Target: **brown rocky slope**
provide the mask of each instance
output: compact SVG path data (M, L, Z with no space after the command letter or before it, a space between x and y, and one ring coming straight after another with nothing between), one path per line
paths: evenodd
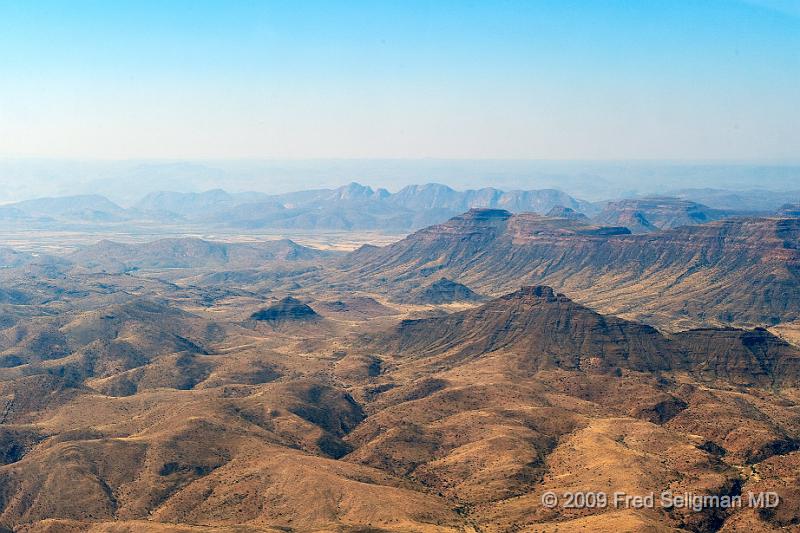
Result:
M645 235L631 235L625 230L592 226L579 221L528 214L513 215L503 210L473 210L443 224L427 228L384 248L369 247L352 253L341 265L340 279L378 287L398 296L414 287L445 276L485 294L500 295L524 284L546 284L571 295L575 300L602 311L672 329L725 324L756 326L772 325L800 319L800 218L752 218L732 219Z

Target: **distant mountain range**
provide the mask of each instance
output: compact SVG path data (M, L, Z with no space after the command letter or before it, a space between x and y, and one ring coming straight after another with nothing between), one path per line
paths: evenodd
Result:
M518 212L528 211L544 213L556 206L568 207L581 212L591 212L595 210L592 204L578 200L560 191L550 189L531 191L503 191L491 188L477 190L457 191L444 185L434 184L407 187L395 193L353 183L339 188L312 190L271 196L257 193L232 195L219 190L198 194L152 193L134 206L140 211L161 217L179 216L191 221L202 219L229 226L247 228L320 229L353 230L364 229L409 230L439 222L473 207L502 207Z
M104 197L99 195L77 195L75 196L51 197L41 198L0 206L0 222L12 223L19 222L42 224L68 222L104 223L124 221L134 217L132 213Z
M377 229L395 231L408 231L443 221L472 207L503 208L518 212L544 213L556 207L568 208L580 213L593 213L598 209L590 203L576 199L558 190L504 191L492 188L458 191L444 185L434 184L407 187L395 193L353 183L336 189L321 189L274 195L259 193L231 193L218 189L199 193L157 192L148 194L127 210L100 195L86 195L36 199L0 207L0 223L20 223L45 225L62 223L97 224L123 222L193 223L249 229L299 229L360 230Z
M634 233L646 233L689 225L694 225L732 217L759 214L751 210L714 209L702 204L683 199L670 197L649 197L651 198L631 199L609 202L605 207L593 220L597 224L606 225L623 226L629 229Z
M174 224L189 224L230 229L321 230L355 231L364 230L407 232L443 222L472 208L504 209L513 213L529 212L591 221L599 225L623 226L635 233L645 233L738 216L773 214L788 203L800 202L800 192L782 194L763 191L740 193L711 189L688 189L676 192L674 197L646 197L594 203L581 200L555 189L502 191L493 187L458 191L441 184L410 185L392 194L389 190L352 183L335 189L317 189L274 195L259 193L231 193L218 189L195 193L161 191L148 194L130 207L125 209L101 195L83 195L36 199L0 206L0 226L24 225L44 228L115 224L159 226ZM697 199L708 199L708 205Z
M781 191L781 192L757 189L742 191L735 191L722 189L704 188L683 189L672 192L670 196L703 204L713 209L737 210L773 211L788 203L800 203L800 190Z

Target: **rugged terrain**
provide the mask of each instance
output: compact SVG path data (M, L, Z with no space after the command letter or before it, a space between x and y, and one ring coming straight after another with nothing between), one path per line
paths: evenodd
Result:
M799 201L796 193L771 193L767 191L738 192L706 190L676 191L675 196L641 197L595 202L583 201L557 189L517 190L502 190L490 187L458 191L441 184L409 185L395 192L353 183L334 189L307 190L273 195L257 192L230 193L220 189L188 193L166 191L152 192L125 208L98 194L35 199L0 206L0 233L24 229L46 230L95 231L103 229L110 234L137 231L152 234L193 234L197 231L252 231L267 230L287 232L318 231L364 231L407 232L442 222L472 208L502 209L515 213L535 213L582 220L592 218L599 225L626 226L634 233L645 233L739 216L765 216L778 213L785 204Z
M296 230L366 230L407 231L443 221L472 207L503 208L518 212L530 211L544 213L555 207L572 209L579 212L594 213L598 209L591 203L576 199L561 191L551 189L502 191L494 188L458 191L441 184L411 185L395 193L354 183L334 189L322 189L274 195L255 192L247 193L231 193L218 189L197 193L182 193L166 191L150 193L126 209L102 196L90 195L36 199L0 206L0 228L65 228L110 227L125 231L133 225L148 230L190 224L206 228L234 228L240 230L267 229Z
M384 248L365 247L349 256L342 262L343 282L377 286L393 295L444 276L482 293L496 296L525 284L546 284L567 293L576 300L604 311L667 328L730 324L756 326L768 326L800 318L800 250L800 218L736 218L644 235L633 235L625 228L592 225L580 220L525 214L514 215L504 210L472 210L445 223L424 229Z
M367 246L348 254L323 252L288 241L228 243L192 238L159 240L139 245L105 241L60 256L0 249L0 500L0 526L15 531L466 531L772 531L800 529L800 352L796 340L800 220L791 217L737 218L638 235L623 227L598 225L561 208L543 216L479 208L384 247ZM752 491L777 491L783 500L775 509L595 508L544 507L542 494L575 491L638 494L666 492L734 496Z

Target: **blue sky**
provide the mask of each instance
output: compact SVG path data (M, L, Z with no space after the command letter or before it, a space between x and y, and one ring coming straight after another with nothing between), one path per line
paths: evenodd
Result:
M0 157L137 158L425 158L640 159L797 161L800 155L800 3L796 1L450 1L163 1L0 0Z

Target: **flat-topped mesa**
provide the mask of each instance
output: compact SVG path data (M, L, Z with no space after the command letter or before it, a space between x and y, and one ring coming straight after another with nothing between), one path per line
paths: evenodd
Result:
M622 226L600 226L590 223L587 218L542 216L534 213L521 213L514 216L506 222L506 233L518 242L547 238L570 237L589 237L593 236L604 237L619 235L627 235L632 232L627 228Z
M504 227L507 221L514 216L511 212L502 209L480 208L473 208L468 211L460 215L454 217L445 222L420 230L422 233L451 228L469 228L484 229L488 227Z
M524 286L515 292L504 295L500 298L504 300L511 300L522 299L531 297L540 298L549 301L555 301L559 300L564 301L572 301L562 294L557 294L551 287L543 285L538 285L536 286Z
M488 242L498 237L506 232L508 222L515 217L512 213L503 209L474 208L445 222L422 229L410 236L412 240L418 239L429 242L433 240L455 238L459 240L465 237L477 241Z
M710 376L723 379L733 384L747 386L764 386L795 385L800 382L800 353L797 348L762 328L747 330L732 328L702 328L672 334L671 339L678 343L686 355L689 367L693 369L698 377L705 378Z
M515 216L510 212L502 209L480 208L473 208L468 211L460 215L454 217L445 222L422 229L417 233L424 234L441 234L466 233L476 231L486 231L490 229L497 229L500 233L505 228L507 221Z
M622 225L627 227L634 233L647 233L674 228L685 225L701 224L730 217L739 214L735 212L713 209L705 205L682 199L670 197L650 197L644 198L627 199L608 203L602 212L593 219L596 223L606 225Z
M506 220L512 217L512 213L504 209L484 208L471 208L470 210L456 218L479 220Z

